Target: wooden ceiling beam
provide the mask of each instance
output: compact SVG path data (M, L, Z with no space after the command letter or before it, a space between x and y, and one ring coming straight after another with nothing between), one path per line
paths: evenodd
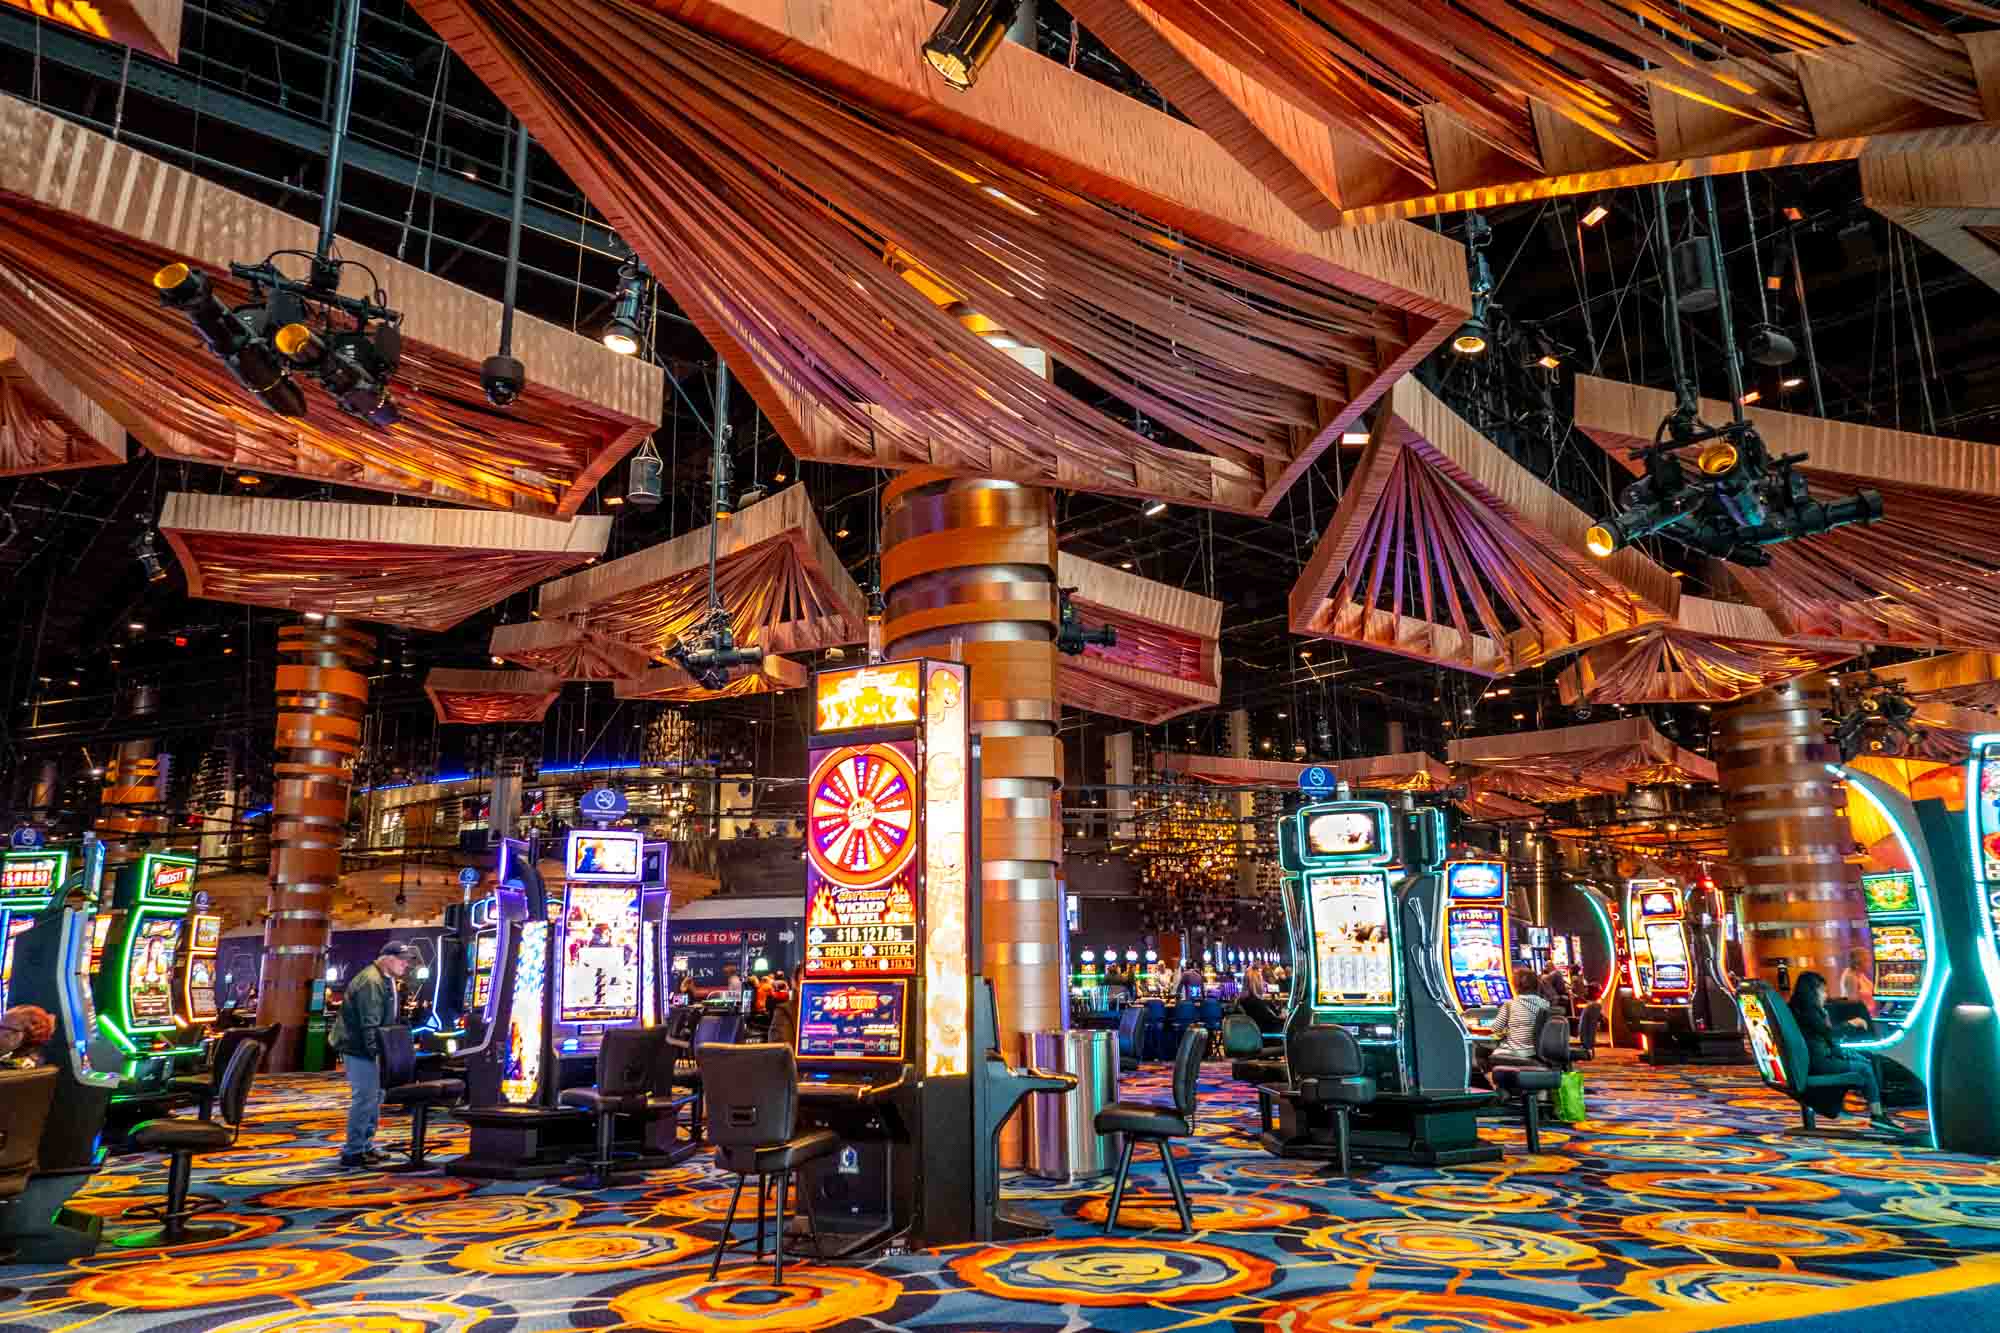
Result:
M1986 142L1902 152L1867 154L1860 161L1863 200L1870 209L1935 249L1990 287L2000 292L2000 144Z
M43 20L84 35L130 47L166 61L177 61L185 9L183 0L41 0L0 0L1 4L30 13Z

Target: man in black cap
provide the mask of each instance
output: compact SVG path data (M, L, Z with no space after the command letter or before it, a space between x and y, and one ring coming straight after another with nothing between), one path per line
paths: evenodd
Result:
M346 1167L369 1167L389 1160L389 1156L376 1150L373 1143L383 1096L377 1059L380 1049L379 1029L396 1024L398 1011L397 983L415 962L416 951L403 942L391 940L383 945L376 960L359 971L348 983L340 1013L337 1048L342 1056L351 1096L344 1147L339 1160Z

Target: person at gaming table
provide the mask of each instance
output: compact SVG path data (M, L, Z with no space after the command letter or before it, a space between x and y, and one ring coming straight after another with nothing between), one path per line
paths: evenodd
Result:
M345 1167L371 1167L391 1159L374 1147L374 1140L383 1097L379 1071L380 1029L397 1024L399 1008L397 983L411 968L416 952L406 943L390 940L383 945L376 960L359 971L348 984L340 1014L337 1051L342 1055L350 1094L345 1143L338 1161Z

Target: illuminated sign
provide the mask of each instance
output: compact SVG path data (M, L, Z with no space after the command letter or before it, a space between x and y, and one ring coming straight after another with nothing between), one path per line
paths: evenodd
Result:
M917 923L914 891L915 871L913 866L886 884L862 887L843 886L824 879L808 869L805 966L810 973L845 971L908 973L915 972Z
M913 746L900 743L845 746L814 752L814 765L807 789L807 854L812 871L837 885L861 887L884 883L910 864L918 844L916 778Z
M978 867L968 868L968 823L972 809L968 793L969 733L966 667L953 663L929 663L925 692L925 856L924 867L926 939L925 1026L926 1075L963 1075L970 1071L968 881Z
M1386 1006L1395 1004L1395 971L1392 958L1390 912L1391 896L1386 874L1379 872L1338 875L1313 875L1307 880L1313 936L1316 1005L1323 1006Z
M187 905L193 898L197 874L196 863L193 858L161 854L147 854L141 861L138 902L142 904L174 907Z
M920 715L920 691L923 662L907 661L818 673L815 682L816 731L823 733L917 723Z
M642 836L637 830L571 830L566 843L565 876L567 880L593 882L636 882L641 878L643 843Z
M1862 875L1861 884L1868 912L1872 915L1880 914L1913 913L1919 910L1915 874L1906 871Z
M848 982L805 981L800 986L797 1046L799 1056L837 1059L900 1061L903 1054L904 1013L908 982L901 980L859 980Z
M219 915L199 914L192 919L191 951L198 953L212 953L218 950L222 920Z
M1448 862L1446 869L1448 896L1457 899L1504 899L1506 895L1506 869L1500 862L1484 861Z
M19 898L19 906L42 906L55 893L67 874L68 852L8 852L0 862L0 906Z

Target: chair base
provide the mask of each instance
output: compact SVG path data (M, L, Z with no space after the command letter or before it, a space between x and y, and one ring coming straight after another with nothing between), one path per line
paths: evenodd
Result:
M170 1204L164 1199L127 1209L121 1215L121 1220L128 1219L144 1221L163 1220ZM185 1201L185 1211L190 1215L219 1209L224 1205L221 1199L204 1194L189 1194Z
M1184 1234L1193 1231L1191 1211L1172 1151L1171 1139L1148 1135L1138 1135L1128 1131L1108 1203L1104 1231L1109 1234L1116 1228L1125 1186L1137 1144L1143 1140L1157 1148Z
M141 1232L120 1235L109 1238L108 1244L119 1249L145 1249L168 1248L211 1243L227 1239L236 1234L234 1229L223 1227L187 1226L181 1228L163 1227Z

